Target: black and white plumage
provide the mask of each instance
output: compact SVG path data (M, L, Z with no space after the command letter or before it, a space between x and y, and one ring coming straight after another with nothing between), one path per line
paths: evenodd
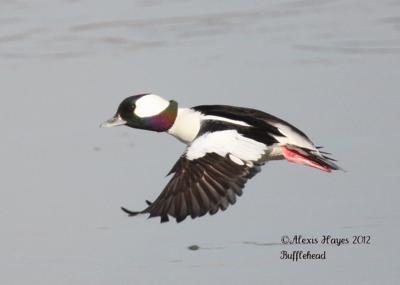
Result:
M147 213L151 217L160 217L162 222L168 221L170 216L180 222L189 216L193 218L202 216L208 213L212 215L236 202L236 197L241 195L246 182L260 171L262 165L267 161L285 159L289 161L314 167L327 172L340 169L325 153L320 151L303 132L292 125L278 118L258 110L247 108L219 105L207 105L190 108L178 108L176 101L168 101L154 94L142 94L129 97L122 101L115 116L101 125L105 127L122 125L161 132L167 132L187 144L186 151L175 164L169 173L172 177L162 192L153 203L147 201L148 207L141 211L132 211L122 208L127 213L132 216Z

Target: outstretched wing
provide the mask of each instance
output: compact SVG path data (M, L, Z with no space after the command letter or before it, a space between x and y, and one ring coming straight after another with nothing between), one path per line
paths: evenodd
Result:
M177 222L181 222L188 216L194 218L202 216L208 213L212 215L216 213L219 209L224 210L231 204L233 205L236 201L236 196L241 196L243 187L248 180L260 171L261 164L257 163L246 163L242 161L238 161L234 162L229 154L222 156L214 152L210 152L201 157L194 159L188 159L185 154L179 159L171 170L169 174L175 173L172 178L157 199L152 203L148 202L149 206L145 209L136 213L123 208L121 209L130 215L134 215L148 213L150 217L161 217L161 222L166 222L169 220L168 216L174 217Z

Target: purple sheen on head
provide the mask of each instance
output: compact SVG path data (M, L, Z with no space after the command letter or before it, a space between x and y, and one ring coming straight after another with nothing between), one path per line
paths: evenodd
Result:
M151 130L153 130L159 132L167 131L170 127L171 128L175 120L176 116L176 110L170 109L169 111L168 109L158 115L151 117L149 117L145 119L146 123L147 126L151 128Z

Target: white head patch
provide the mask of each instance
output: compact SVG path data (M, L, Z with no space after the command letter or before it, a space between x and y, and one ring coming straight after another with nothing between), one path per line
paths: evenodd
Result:
M170 102L157 95L153 94L147 94L149 95L145 95L137 100L135 104L136 106L134 113L139 117L150 117L158 114L165 110L168 106L169 106Z

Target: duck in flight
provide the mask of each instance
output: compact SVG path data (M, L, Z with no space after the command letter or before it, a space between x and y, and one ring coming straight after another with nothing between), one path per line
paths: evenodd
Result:
M204 215L208 213L212 215L221 210L225 210L236 202L236 197L241 195L246 182L260 171L262 165L271 160L280 160L285 159L290 162L306 165L327 172L341 169L327 153L320 150L302 131L285 121L269 114L255 109L222 105L203 105L190 108L180 108L175 100L167 100L155 94L139 94L125 99L121 102L114 117L103 123L101 127L111 127L123 125L134 128L160 132L166 132L186 144L187 148L169 172L172 177L156 200L152 202L146 201L147 207L141 211L131 211L121 207L123 211L132 216L140 214L147 214L151 217L160 217L162 223L169 221L169 216L180 222L189 216L193 219Z

